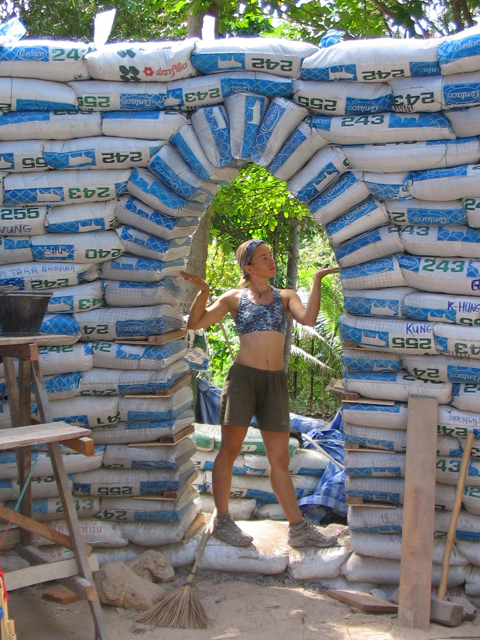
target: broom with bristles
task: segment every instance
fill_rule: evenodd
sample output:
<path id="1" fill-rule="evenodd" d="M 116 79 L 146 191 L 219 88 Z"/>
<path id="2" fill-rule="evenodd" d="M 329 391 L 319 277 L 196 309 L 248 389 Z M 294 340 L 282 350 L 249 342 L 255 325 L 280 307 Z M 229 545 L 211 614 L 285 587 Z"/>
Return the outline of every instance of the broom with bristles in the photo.
<path id="1" fill-rule="evenodd" d="M 206 629 L 210 621 L 193 587 L 194 576 L 212 530 L 216 513 L 215 509 L 208 525 L 203 534 L 195 562 L 184 586 L 173 592 L 166 598 L 135 618 L 138 623 L 155 625 L 159 627 L 165 627 L 187 629 Z"/>

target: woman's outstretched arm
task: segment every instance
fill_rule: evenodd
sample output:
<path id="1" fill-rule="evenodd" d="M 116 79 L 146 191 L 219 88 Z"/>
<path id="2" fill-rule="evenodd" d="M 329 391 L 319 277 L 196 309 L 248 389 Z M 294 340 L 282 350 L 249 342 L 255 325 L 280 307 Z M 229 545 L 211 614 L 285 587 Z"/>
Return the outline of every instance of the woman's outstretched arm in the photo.
<path id="1" fill-rule="evenodd" d="M 232 309 L 229 303 L 231 292 L 226 292 L 215 301 L 211 306 L 207 308 L 210 291 L 209 285 L 203 279 L 198 276 L 191 274 L 182 271 L 180 274 L 183 278 L 196 286 L 199 290 L 190 308 L 189 317 L 187 324 L 187 328 L 193 330 L 207 327 L 220 321 Z"/>
<path id="2" fill-rule="evenodd" d="M 306 307 L 304 307 L 297 293 L 289 289 L 289 303 L 288 308 L 294 319 L 299 323 L 305 325 L 313 326 L 317 319 L 320 307 L 321 295 L 321 282 L 323 277 L 329 274 L 339 272 L 339 268 L 334 267 L 319 269 L 314 276 L 308 300 Z"/>

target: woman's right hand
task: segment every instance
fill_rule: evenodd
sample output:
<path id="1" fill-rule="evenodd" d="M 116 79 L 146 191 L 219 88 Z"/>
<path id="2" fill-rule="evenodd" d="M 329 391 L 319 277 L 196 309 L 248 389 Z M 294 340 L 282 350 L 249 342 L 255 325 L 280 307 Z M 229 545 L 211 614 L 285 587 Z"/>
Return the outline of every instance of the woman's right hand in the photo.
<path id="1" fill-rule="evenodd" d="M 200 277 L 196 275 L 188 273 L 184 271 L 181 271 L 180 274 L 186 281 L 190 282 L 201 291 L 208 293 L 210 292 L 210 288 L 207 282 Z"/>

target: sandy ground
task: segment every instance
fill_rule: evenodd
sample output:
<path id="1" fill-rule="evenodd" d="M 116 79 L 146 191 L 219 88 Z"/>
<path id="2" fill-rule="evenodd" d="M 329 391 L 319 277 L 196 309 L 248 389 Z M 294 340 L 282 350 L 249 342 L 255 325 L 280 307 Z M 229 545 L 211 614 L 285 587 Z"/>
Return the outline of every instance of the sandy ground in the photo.
<path id="1" fill-rule="evenodd" d="M 198 594 L 211 620 L 211 626 L 206 631 L 192 631 L 146 627 L 135 622 L 133 612 L 106 606 L 103 609 L 110 640 L 129 640 L 140 636 L 148 640 L 223 640 L 238 638 L 255 640 L 423 640 L 480 638 L 480 619 L 453 629 L 433 624 L 428 632 L 423 632 L 401 629 L 395 626 L 395 616 L 386 616 L 363 614 L 324 595 L 321 588 L 312 583 L 295 584 L 284 575 L 270 577 L 216 572 L 199 572 L 195 580 Z M 9 602 L 9 615 L 15 619 L 18 640 L 94 640 L 93 625 L 86 603 L 82 602 L 64 606 L 43 601 L 40 594 L 49 587 L 38 585 L 13 592 Z M 172 590 L 184 584 L 188 572 L 180 570 L 171 586 Z"/>

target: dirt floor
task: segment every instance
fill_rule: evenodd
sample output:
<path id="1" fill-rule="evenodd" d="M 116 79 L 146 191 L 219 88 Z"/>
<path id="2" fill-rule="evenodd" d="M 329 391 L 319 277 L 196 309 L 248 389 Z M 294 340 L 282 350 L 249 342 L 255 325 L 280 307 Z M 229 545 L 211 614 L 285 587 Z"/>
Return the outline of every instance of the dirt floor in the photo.
<path id="1" fill-rule="evenodd" d="M 148 640 L 224 640 L 238 638 L 254 640 L 427 640 L 480 638 L 480 619 L 453 629 L 432 624 L 428 633 L 396 628 L 394 616 L 363 614 L 324 595 L 321 588 L 312 583 L 294 583 L 285 575 L 265 576 L 217 572 L 199 572 L 195 580 L 198 593 L 212 623 L 206 631 L 193 631 L 153 628 L 135 623 L 133 612 L 106 606 L 103 609 L 110 640 L 129 640 L 140 636 Z M 15 619 L 18 640 L 94 640 L 93 627 L 87 605 L 83 602 L 63 606 L 43 601 L 40 594 L 49 587 L 38 585 L 13 592 L 9 598 L 9 615 Z M 172 590 L 184 584 L 188 572 L 179 569 L 175 582 L 170 584 Z"/>

